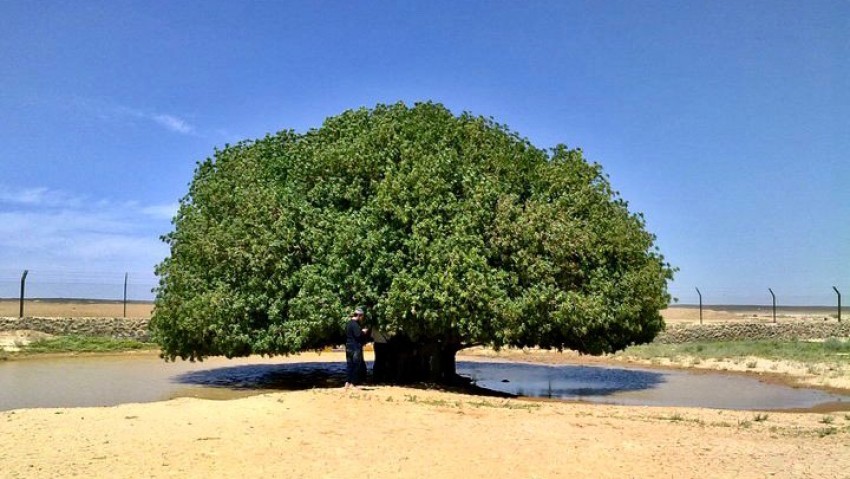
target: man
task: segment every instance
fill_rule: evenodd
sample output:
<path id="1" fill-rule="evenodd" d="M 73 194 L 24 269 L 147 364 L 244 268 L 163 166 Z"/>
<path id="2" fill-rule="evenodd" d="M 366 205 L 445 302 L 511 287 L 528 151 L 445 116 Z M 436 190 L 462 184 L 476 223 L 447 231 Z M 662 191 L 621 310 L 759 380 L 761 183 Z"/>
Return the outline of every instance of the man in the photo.
<path id="1" fill-rule="evenodd" d="M 365 314 L 361 308 L 357 308 L 350 316 L 348 324 L 346 326 L 346 371 L 347 375 L 346 379 L 345 388 L 349 388 L 359 383 L 361 366 L 364 362 L 363 355 L 363 344 L 368 341 L 368 329 L 362 327 L 362 322 Z"/>

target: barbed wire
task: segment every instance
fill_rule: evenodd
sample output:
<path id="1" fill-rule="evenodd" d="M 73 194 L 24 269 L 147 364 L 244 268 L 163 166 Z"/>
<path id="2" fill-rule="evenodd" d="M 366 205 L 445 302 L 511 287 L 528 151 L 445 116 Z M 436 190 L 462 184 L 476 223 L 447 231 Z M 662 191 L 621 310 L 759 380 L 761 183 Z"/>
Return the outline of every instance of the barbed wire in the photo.
<path id="1" fill-rule="evenodd" d="M 153 289 L 158 285 L 158 279 L 152 271 L 139 272 L 51 270 L 47 269 L 26 270 L 26 277 L 22 270 L 0 269 L 0 299 L 20 299 L 22 279 L 25 287 L 25 298 L 42 298 L 46 299 L 63 298 L 106 300 L 124 300 L 126 284 L 126 300 L 131 301 L 150 301 L 154 298 Z"/>
<path id="2" fill-rule="evenodd" d="M 154 295 L 152 291 L 158 284 L 158 278 L 153 271 L 99 271 L 34 269 L 27 270 L 26 283 L 26 297 L 61 298 L 121 299 L 126 278 L 128 300 L 152 300 Z M 720 287 L 699 287 L 704 305 L 768 305 L 772 303 L 772 298 L 766 285 L 762 290 Z M 777 304 L 786 305 L 820 305 L 827 306 L 836 304 L 837 296 L 831 285 L 823 286 L 822 291 L 801 293 L 790 287 L 786 288 L 780 284 L 771 288 L 777 296 Z M 19 298 L 23 270 L 0 269 L 0 298 Z M 697 305 L 700 299 L 696 289 L 673 284 L 669 291 L 673 305 Z M 837 286 L 840 291 L 850 296 L 850 287 Z M 850 298 L 845 303 L 850 303 Z"/>

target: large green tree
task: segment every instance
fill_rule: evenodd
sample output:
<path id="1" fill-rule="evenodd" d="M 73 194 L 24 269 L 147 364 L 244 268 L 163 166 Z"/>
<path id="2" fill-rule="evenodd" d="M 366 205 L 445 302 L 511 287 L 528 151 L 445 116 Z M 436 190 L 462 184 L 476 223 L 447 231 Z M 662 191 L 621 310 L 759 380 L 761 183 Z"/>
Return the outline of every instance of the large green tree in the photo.
<path id="1" fill-rule="evenodd" d="M 390 363 L 394 379 L 449 379 L 454 373 L 454 355 L 459 349 L 473 345 L 567 348 L 597 355 L 651 340 L 664 326 L 659 310 L 668 304 L 667 282 L 674 271 L 659 252 L 640 214 L 631 213 L 598 164 L 586 162 L 581 151 L 561 145 L 544 151 L 493 120 L 466 114 L 456 116 L 439 104 L 420 103 L 410 107 L 400 103 L 348 111 L 303 134 L 286 131 L 216 150 L 213 157 L 200 163 L 174 220 L 174 231 L 164 236 L 171 253 L 156 269 L 160 278 L 151 329 L 166 358 L 201 359 L 210 355 L 288 354 L 341 343 L 346 313 L 356 306 L 365 306 L 370 325 L 393 335 Z"/>

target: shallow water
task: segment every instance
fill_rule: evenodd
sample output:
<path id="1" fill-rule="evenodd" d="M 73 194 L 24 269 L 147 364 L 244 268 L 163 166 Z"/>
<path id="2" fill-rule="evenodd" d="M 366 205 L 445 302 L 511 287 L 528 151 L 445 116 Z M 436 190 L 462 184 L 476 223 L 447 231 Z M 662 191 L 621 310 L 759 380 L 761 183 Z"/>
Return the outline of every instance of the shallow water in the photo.
<path id="1" fill-rule="evenodd" d="M 277 390 L 293 390 L 317 387 L 340 387 L 344 381 L 344 364 L 340 362 L 293 362 L 293 358 L 246 358 L 234 359 L 214 358 L 201 363 L 179 362 L 167 363 L 153 356 L 87 357 L 43 358 L 0 362 L 0 410 L 39 407 L 109 406 L 126 403 L 159 401 L 179 397 L 196 397 L 212 399 L 228 399 Z M 513 363 L 458 361 L 458 372 L 473 379 L 477 386 L 501 392 L 526 396 L 626 405 L 679 406 L 731 409 L 810 409 L 828 403 L 850 404 L 850 396 L 760 382 L 756 379 L 719 373 L 694 373 L 678 371 L 567 365 L 555 366 Z"/>
<path id="2" fill-rule="evenodd" d="M 624 405 L 669 406 L 748 410 L 812 409 L 825 404 L 844 402 L 850 410 L 850 395 L 835 394 L 816 389 L 798 388 L 762 382 L 750 377 L 719 373 L 588 366 L 561 365 L 557 366 L 509 363 L 467 363 L 457 368 L 465 375 L 473 379 L 479 387 L 524 396 Z"/>
<path id="3" fill-rule="evenodd" d="M 281 362 L 262 358 L 243 358 L 231 360 L 215 358 L 202 362 L 179 361 L 167 363 L 155 356 L 96 356 L 36 358 L 0 362 L 0 410 L 39 407 L 109 406 L 126 403 L 161 401 L 177 397 L 199 397 L 215 399 L 227 399 L 240 396 L 239 392 L 180 383 L 177 378 L 189 372 L 214 370 L 233 365 L 261 365 Z"/>

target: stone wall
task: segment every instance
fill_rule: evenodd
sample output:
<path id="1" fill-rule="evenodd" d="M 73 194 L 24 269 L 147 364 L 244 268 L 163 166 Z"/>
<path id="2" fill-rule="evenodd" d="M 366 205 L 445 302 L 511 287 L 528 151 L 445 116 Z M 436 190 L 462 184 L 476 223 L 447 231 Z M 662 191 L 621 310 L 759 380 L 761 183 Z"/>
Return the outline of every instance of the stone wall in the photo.
<path id="1" fill-rule="evenodd" d="M 150 338 L 148 327 L 149 319 L 145 318 L 77 318 L 63 317 L 57 318 L 35 317 L 14 318 L 8 317 L 0 317 L 0 331 L 23 330 L 33 330 L 55 335 L 108 336 L 108 337 L 146 341 Z"/>
<path id="2" fill-rule="evenodd" d="M 835 337 L 840 338 L 850 337 L 850 322 L 796 322 L 794 323 L 740 323 L 696 324 L 680 324 L 668 325 L 666 330 L 658 335 L 654 342 L 659 343 L 681 343 L 701 341 L 767 340 L 778 340 L 782 341 L 824 339 Z"/>

